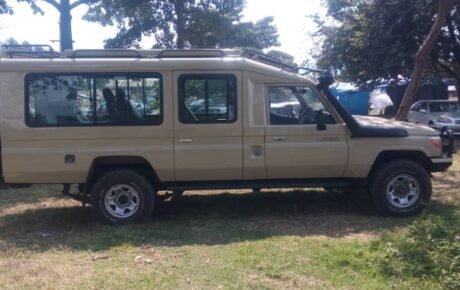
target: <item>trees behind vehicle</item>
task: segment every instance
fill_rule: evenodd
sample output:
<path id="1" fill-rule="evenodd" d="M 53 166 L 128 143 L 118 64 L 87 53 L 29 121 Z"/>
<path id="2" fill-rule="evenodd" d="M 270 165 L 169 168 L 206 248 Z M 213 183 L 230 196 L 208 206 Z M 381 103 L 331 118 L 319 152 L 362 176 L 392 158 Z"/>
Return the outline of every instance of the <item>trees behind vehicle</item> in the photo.
<path id="1" fill-rule="evenodd" d="M 249 47 L 261 49 L 279 45 L 277 29 L 273 24 L 273 17 L 266 17 L 256 22 L 241 22 L 241 16 L 246 0 L 221 0 L 203 1 L 181 0 L 174 1 L 164 0 L 149 1 L 145 0 L 57 0 L 42 0 L 57 9 L 60 15 L 60 41 L 61 51 L 73 48 L 71 21 L 72 19 L 71 10 L 85 3 L 89 8 L 84 18 L 90 21 L 98 22 L 104 25 L 118 25 L 119 31 L 114 37 L 105 41 L 106 48 L 138 48 L 143 37 L 153 37 L 155 42 L 152 48 L 216 48 Z M 28 2 L 34 13 L 45 14 L 37 0 L 16 0 L 20 2 Z M 12 14 L 14 10 L 4 1 L 0 1 L 0 14 Z"/>
<path id="2" fill-rule="evenodd" d="M 415 63 L 415 56 L 430 30 L 437 12 L 438 0 L 406 0 L 386 1 L 382 0 L 370 1 L 348 1 L 326 0 L 328 20 L 316 18 L 319 29 L 316 35 L 323 39 L 324 43 L 317 54 L 319 66 L 326 68 L 331 65 L 342 70 L 343 77 L 353 80 L 359 80 L 363 81 L 380 78 L 395 78 L 399 74 L 409 76 Z M 441 72 L 452 77 L 457 80 L 457 89 L 460 89 L 460 38 L 458 34 L 460 19 L 460 7 L 456 4 L 447 16 L 446 22 L 436 43 L 430 55 L 429 69 L 433 72 Z"/>
<path id="3" fill-rule="evenodd" d="M 136 1 L 120 0 L 103 0 L 91 5 L 85 18 L 106 25 L 116 24 L 119 28 L 118 34 L 113 38 L 106 40 L 106 48 L 118 48 L 139 47 L 143 37 L 153 36 L 155 41 L 154 48 L 208 48 L 251 47 L 262 49 L 278 44 L 278 36 L 276 27 L 272 23 L 273 17 L 266 17 L 256 22 L 241 22 L 241 13 L 245 5 L 245 0 L 220 0 L 202 1 L 180 0 L 175 1 L 159 0 L 154 1 L 140 0 Z"/>

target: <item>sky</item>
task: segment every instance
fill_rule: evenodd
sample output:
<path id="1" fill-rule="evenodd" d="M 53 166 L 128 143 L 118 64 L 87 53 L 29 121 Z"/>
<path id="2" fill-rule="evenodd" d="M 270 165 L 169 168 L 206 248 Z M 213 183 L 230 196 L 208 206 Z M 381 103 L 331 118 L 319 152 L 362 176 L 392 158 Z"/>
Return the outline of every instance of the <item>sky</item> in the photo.
<path id="1" fill-rule="evenodd" d="M 320 0 L 287 0 L 281 1 L 259 0 L 247 0 L 246 8 L 243 12 L 243 21 L 256 21 L 267 16 L 274 16 L 274 23 L 278 29 L 281 46 L 276 48 L 295 56 L 295 60 L 299 63 L 306 59 L 312 45 L 309 39 L 309 33 L 313 32 L 315 28 L 314 24 L 307 16 L 315 13 L 324 14 L 324 9 L 320 4 Z M 0 41 L 12 37 L 21 42 L 25 40 L 33 44 L 50 44 L 58 51 L 59 28 L 58 26 L 59 16 L 56 10 L 46 3 L 39 3 L 46 15 L 34 15 L 28 5 L 24 3 L 17 3 L 10 0 L 12 6 L 15 11 L 14 15 L 0 15 Z M 103 41 L 115 35 L 117 31 L 116 27 L 103 27 L 97 23 L 92 23 L 81 19 L 86 10 L 85 6 L 81 5 L 72 11 L 72 24 L 74 44 L 74 49 L 92 49 L 103 48 Z M 145 41 L 145 49 L 149 48 L 152 42 Z"/>

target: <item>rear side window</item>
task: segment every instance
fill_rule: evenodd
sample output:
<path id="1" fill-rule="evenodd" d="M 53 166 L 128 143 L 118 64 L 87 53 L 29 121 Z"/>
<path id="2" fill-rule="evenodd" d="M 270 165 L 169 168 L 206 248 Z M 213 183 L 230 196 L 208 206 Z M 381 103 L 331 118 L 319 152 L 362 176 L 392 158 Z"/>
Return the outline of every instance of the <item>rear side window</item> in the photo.
<path id="1" fill-rule="evenodd" d="M 185 124 L 202 123 L 228 123 L 236 121 L 236 79 L 233 75 L 227 74 L 222 74 L 218 75 L 182 75 L 179 79 L 179 116 L 180 122 Z"/>
<path id="2" fill-rule="evenodd" d="M 162 107 L 162 85 L 161 76 L 155 73 L 143 74 L 129 73 L 111 74 L 29 74 L 26 78 L 26 122 L 28 126 L 35 127 L 66 126 L 123 125 L 151 125 L 160 124 L 163 118 Z"/>

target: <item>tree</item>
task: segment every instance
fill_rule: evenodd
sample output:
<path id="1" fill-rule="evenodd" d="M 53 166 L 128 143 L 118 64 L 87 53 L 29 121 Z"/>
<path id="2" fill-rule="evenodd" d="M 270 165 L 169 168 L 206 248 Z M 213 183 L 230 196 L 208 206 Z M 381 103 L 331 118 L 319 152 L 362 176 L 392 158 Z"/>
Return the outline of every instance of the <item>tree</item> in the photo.
<path id="1" fill-rule="evenodd" d="M 155 40 L 154 48 L 209 48 L 243 46 L 252 46 L 260 49 L 276 45 L 278 36 L 276 28 L 272 24 L 273 18 L 267 17 L 255 23 L 247 22 L 240 22 L 240 15 L 244 7 L 244 0 L 104 0 L 91 5 L 85 18 L 91 21 L 97 21 L 104 25 L 110 25 L 117 24 L 120 30 L 114 38 L 106 40 L 106 47 L 126 48 L 131 47 L 138 47 L 143 36 L 153 36 Z"/>
<path id="2" fill-rule="evenodd" d="M 278 58 L 280 61 L 287 65 L 294 66 L 292 67 L 296 67 L 299 66 L 295 63 L 294 59 L 294 56 L 291 55 L 283 51 L 272 49 L 267 52 L 267 55 Z"/>
<path id="3" fill-rule="evenodd" d="M 73 49 L 73 43 L 71 23 L 72 18 L 71 14 L 71 10 L 83 4 L 88 4 L 97 2 L 99 0 L 78 0 L 71 2 L 68 0 L 41 0 L 44 2 L 52 6 L 59 12 L 60 16 L 60 20 L 59 24 L 60 28 L 60 48 L 62 52 L 66 49 Z M 37 3 L 37 0 L 16 0 L 19 2 L 28 2 L 35 13 L 39 13 L 43 15 L 44 13 L 43 11 Z"/>
<path id="4" fill-rule="evenodd" d="M 332 65 L 342 70 L 344 76 L 351 80 L 360 80 L 365 81 L 371 79 L 395 77 L 399 74 L 409 75 L 415 63 L 415 56 L 430 29 L 437 11 L 438 0 L 394 0 L 390 1 L 382 0 L 367 1 L 363 0 L 326 0 L 329 19 L 316 19 L 319 26 L 317 37 L 324 39 L 318 63 L 321 67 L 326 68 Z M 450 13 L 430 56 L 430 62 L 428 68 L 435 71 L 447 73 L 457 79 L 460 89 L 460 62 L 455 60 L 460 58 L 460 47 L 459 34 L 460 12 L 457 5 Z"/>
<path id="5" fill-rule="evenodd" d="M 439 36 L 449 14 L 454 4 L 460 2 L 457 0 L 439 0 L 438 8 L 438 12 L 436 16 L 436 19 L 428 35 L 416 55 L 415 60 L 415 64 L 410 83 L 405 93 L 403 100 L 396 116 L 396 120 L 405 120 L 412 104 L 415 100 L 418 89 L 427 60 Z M 454 36 L 455 31 L 452 31 Z"/>
<path id="6" fill-rule="evenodd" d="M 9 5 L 7 4 L 5 0 L 0 0 L 0 14 L 12 14 L 13 12 L 13 11 Z"/>
<path id="7" fill-rule="evenodd" d="M 9 38 L 5 40 L 2 43 L 1 41 L 1 45 L 18 45 L 22 44 L 20 43 L 15 39 L 13 37 L 9 37 Z M 30 44 L 26 41 L 24 41 L 23 40 L 22 45 L 28 45 Z"/>

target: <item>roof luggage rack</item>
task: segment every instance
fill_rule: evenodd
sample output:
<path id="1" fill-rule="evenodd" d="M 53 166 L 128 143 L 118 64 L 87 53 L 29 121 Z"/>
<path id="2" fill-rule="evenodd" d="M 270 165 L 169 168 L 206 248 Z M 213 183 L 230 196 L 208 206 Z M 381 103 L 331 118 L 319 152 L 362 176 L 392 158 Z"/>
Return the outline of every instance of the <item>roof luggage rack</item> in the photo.
<path id="1" fill-rule="evenodd" d="M 51 46 L 47 45 L 37 45 L 2 45 L 2 54 L 3 54 L 10 58 L 59 58 L 66 57 L 62 53 L 55 51 Z"/>
<path id="2" fill-rule="evenodd" d="M 52 47 L 48 45 L 3 45 L 3 54 L 11 58 L 70 58 L 74 59 L 81 58 L 173 58 L 212 58 L 235 57 L 240 57 L 245 58 L 296 73 L 304 74 L 300 71 L 323 72 L 294 66 L 284 62 L 278 57 L 266 54 L 257 50 L 248 48 L 242 49 L 150 49 L 146 50 L 126 49 L 89 49 L 67 50 L 63 53 L 54 51 Z"/>
<path id="3" fill-rule="evenodd" d="M 70 58 L 205 58 L 228 57 L 232 56 L 237 57 L 242 55 L 242 51 L 238 49 L 195 49 L 191 50 L 181 49 L 153 49 L 145 50 L 123 49 L 82 49 L 78 50 L 69 50 L 65 51 L 65 55 Z"/>
<path id="4" fill-rule="evenodd" d="M 251 49 L 244 49 L 241 54 L 241 57 L 243 57 L 260 62 L 273 66 L 281 68 L 289 71 L 296 72 L 297 72 L 297 67 L 285 63 L 279 58 L 264 53 L 257 50 Z"/>
<path id="5" fill-rule="evenodd" d="M 80 49 L 76 50 L 66 50 L 65 55 L 70 58 L 141 58 L 145 57 L 138 50 L 128 49 Z"/>

